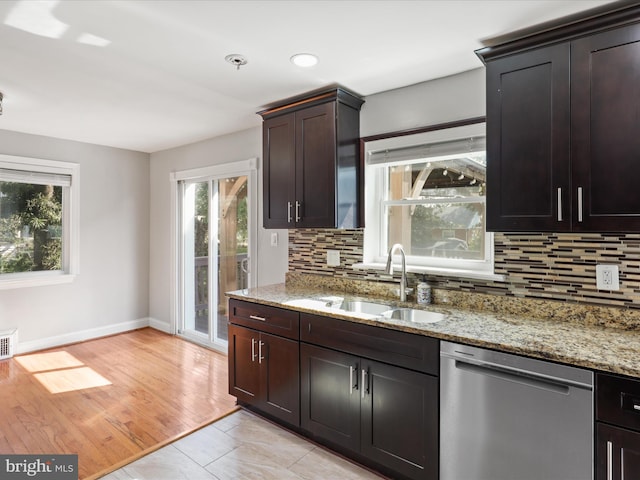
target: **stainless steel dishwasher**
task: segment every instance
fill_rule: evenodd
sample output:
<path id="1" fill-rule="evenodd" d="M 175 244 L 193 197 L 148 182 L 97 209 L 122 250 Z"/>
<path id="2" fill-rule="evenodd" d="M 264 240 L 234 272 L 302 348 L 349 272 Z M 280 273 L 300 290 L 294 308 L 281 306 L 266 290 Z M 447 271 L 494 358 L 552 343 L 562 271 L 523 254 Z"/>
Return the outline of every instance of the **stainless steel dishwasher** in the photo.
<path id="1" fill-rule="evenodd" d="M 593 438 L 593 373 L 587 370 L 441 341 L 440 442 L 440 480 L 593 480 L 594 449 Z"/>

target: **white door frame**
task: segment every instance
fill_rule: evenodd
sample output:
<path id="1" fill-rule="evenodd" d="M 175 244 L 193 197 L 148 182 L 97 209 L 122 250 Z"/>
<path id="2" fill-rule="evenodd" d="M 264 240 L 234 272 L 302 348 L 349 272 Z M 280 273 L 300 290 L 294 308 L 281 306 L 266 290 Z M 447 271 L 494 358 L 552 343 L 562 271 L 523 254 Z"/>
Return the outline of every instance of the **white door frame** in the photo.
<path id="1" fill-rule="evenodd" d="M 204 181 L 232 176 L 248 176 L 248 231 L 249 239 L 248 284 L 249 288 L 257 286 L 257 266 L 258 218 L 257 197 L 258 193 L 257 182 L 257 157 L 251 159 L 174 172 L 170 172 L 171 196 L 171 229 L 170 310 L 170 333 L 177 334 L 182 308 L 184 304 L 182 296 L 182 274 L 180 254 L 181 254 L 182 228 L 180 222 L 181 218 L 179 197 L 180 181 L 200 179 Z"/>

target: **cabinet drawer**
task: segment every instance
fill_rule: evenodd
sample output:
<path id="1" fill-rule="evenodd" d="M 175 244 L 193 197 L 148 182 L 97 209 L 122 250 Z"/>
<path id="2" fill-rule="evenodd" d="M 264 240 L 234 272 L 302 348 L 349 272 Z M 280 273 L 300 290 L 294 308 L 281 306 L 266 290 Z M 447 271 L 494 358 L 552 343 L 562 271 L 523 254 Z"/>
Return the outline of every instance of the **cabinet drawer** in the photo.
<path id="1" fill-rule="evenodd" d="M 296 340 L 299 339 L 299 312 L 258 304 L 233 299 L 229 299 L 229 321 L 230 323 L 244 326 L 261 331 Z"/>
<path id="2" fill-rule="evenodd" d="M 438 375 L 439 365 L 439 341 L 428 337 L 326 317 L 300 313 L 300 337 L 303 341 L 398 366 L 404 367 L 434 375 Z"/>
<path id="3" fill-rule="evenodd" d="M 619 425 L 628 428 L 640 431 L 640 381 L 628 378 L 605 374 L 597 374 L 596 379 L 596 410 L 597 420 Z"/>

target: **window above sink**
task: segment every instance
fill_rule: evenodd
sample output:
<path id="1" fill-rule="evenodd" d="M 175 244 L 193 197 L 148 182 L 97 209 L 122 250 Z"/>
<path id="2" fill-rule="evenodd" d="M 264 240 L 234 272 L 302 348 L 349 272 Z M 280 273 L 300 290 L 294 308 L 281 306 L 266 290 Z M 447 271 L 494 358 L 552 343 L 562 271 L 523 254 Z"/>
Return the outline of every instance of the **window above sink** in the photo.
<path id="1" fill-rule="evenodd" d="M 485 123 L 477 118 L 453 127 L 428 129 L 420 133 L 365 140 L 365 202 L 364 259 L 360 267 L 380 268 L 384 265 L 389 247 L 397 242 L 403 245 L 406 254 L 407 271 L 421 273 L 439 273 L 451 276 L 472 276 L 499 280 L 493 271 L 493 235 L 485 230 L 486 204 L 485 200 L 486 176 Z"/>

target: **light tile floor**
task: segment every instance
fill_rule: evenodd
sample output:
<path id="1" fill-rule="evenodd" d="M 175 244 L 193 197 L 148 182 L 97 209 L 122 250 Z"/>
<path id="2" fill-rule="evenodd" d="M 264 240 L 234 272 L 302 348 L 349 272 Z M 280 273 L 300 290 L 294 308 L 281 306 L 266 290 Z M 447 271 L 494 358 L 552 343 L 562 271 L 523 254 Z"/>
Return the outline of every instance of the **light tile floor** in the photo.
<path id="1" fill-rule="evenodd" d="M 202 429 L 103 477 L 103 480 L 220 480 L 236 479 L 259 480 L 357 480 L 378 480 L 382 478 L 323 449 L 247 411 L 240 410 Z"/>

